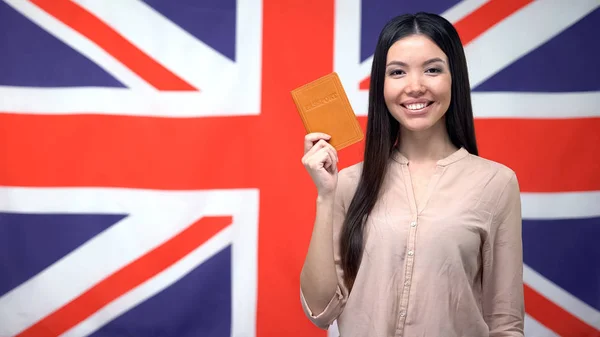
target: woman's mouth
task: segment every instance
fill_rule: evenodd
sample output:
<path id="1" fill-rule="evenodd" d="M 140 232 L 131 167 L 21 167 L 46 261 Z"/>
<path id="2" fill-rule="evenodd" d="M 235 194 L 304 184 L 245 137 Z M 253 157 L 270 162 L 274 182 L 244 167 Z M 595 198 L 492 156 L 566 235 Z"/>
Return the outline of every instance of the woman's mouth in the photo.
<path id="1" fill-rule="evenodd" d="M 417 113 L 422 112 L 427 108 L 433 104 L 433 100 L 428 102 L 424 102 L 405 104 L 400 104 L 410 112 L 415 112 Z"/>

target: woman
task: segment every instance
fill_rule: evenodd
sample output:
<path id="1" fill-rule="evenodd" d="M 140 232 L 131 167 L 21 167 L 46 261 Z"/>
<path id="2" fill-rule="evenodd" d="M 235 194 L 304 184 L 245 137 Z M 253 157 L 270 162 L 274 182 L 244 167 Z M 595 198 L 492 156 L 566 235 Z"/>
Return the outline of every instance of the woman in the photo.
<path id="1" fill-rule="evenodd" d="M 479 157 L 476 144 L 466 61 L 458 34 L 448 21 L 438 15 L 420 13 L 395 17 L 382 29 L 375 52 L 372 67 L 364 161 L 337 172 L 337 151 L 327 142 L 329 135 L 314 133 L 305 136 L 305 153 L 302 160 L 318 190 L 316 215 L 313 232 L 301 276 L 301 302 L 307 316 L 314 324 L 325 329 L 336 319 L 341 336 L 477 337 L 488 336 L 523 336 L 524 314 L 522 271 L 521 212 L 519 185 L 515 173 L 504 165 Z"/>

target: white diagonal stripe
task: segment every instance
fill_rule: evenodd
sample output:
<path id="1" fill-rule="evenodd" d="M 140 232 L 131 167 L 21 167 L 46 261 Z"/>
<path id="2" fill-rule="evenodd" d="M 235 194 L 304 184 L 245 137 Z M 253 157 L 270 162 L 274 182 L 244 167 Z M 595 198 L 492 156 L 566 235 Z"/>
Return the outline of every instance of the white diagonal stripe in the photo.
<path id="1" fill-rule="evenodd" d="M 524 330 L 524 336 L 529 337 L 561 337 L 558 335 L 548 328 L 540 323 L 531 316 L 527 314 L 525 315 Z"/>
<path id="2" fill-rule="evenodd" d="M 465 48 L 470 74 L 470 83 L 472 87 L 476 87 L 509 65 L 554 37 L 587 15 L 600 6 L 600 0 L 581 0 L 573 1 L 551 0 L 539 0 L 531 3 L 489 29 L 468 44 Z"/>
<path id="3" fill-rule="evenodd" d="M 256 190 L 191 191 L 179 192 L 100 188 L 0 188 L 0 211 L 36 213 L 99 213 L 131 214 L 17 287 L 0 297 L 0 321 L 9 323 L 0 326 L 0 336 L 12 336 L 25 329 L 75 298 L 112 273 L 138 258 L 178 233 L 203 216 L 233 215 L 233 222 L 222 238 L 217 237 L 213 247 L 193 252 L 173 267 L 162 273 L 104 309 L 99 315 L 87 320 L 73 331 L 97 329 L 135 302 L 139 303 L 145 299 L 151 289 L 155 291 L 173 282 L 187 270 L 202 262 L 202 258 L 222 244 L 225 237 L 233 240 L 232 292 L 233 300 L 232 331 L 243 332 L 254 331 L 255 321 L 257 249 L 258 195 Z M 69 280 L 68 285 L 63 281 L 66 276 Z M 135 240 L 135 245 L 128 244 Z"/>
<path id="4" fill-rule="evenodd" d="M 532 287 L 536 291 L 565 310 L 572 314 L 587 324 L 600 330 L 600 312 L 590 306 L 556 285 L 528 266 L 524 264 L 524 282 Z"/>
<path id="5" fill-rule="evenodd" d="M 11 323 L 0 327 L 0 335 L 12 336 L 21 332 L 28 327 L 71 301 L 107 276 L 113 273 L 141 256 L 150 249 L 159 245 L 162 241 L 175 235 L 186 224 L 180 223 L 176 226 L 169 226 L 169 216 L 160 216 L 149 212 L 145 215 L 128 217 L 79 247 L 71 253 L 1 297 L 0 298 L 0 320 Z M 126 238 L 135 238 L 136 245 L 122 245 L 114 244 Z M 151 229 L 170 229 L 172 233 L 155 233 Z M 64 281 L 65 277 L 69 279 L 68 285 Z M 54 295 L 48 296 L 49 289 Z"/>
<path id="6" fill-rule="evenodd" d="M 522 217 L 525 219 L 564 219 L 587 218 L 600 217 L 600 191 L 591 191 L 589 192 L 571 192 L 549 193 L 521 193 L 522 207 Z"/>
<path id="7" fill-rule="evenodd" d="M 454 24 L 481 7 L 490 0 L 463 0 L 452 7 L 440 15 L 449 21 Z"/>
<path id="8" fill-rule="evenodd" d="M 472 103 L 475 118 L 531 118 L 550 119 L 600 117 L 600 91 L 592 91 L 588 92 L 537 93 L 505 92 L 472 92 Z"/>
<path id="9" fill-rule="evenodd" d="M 212 96 L 210 106 L 214 108 L 214 104 L 225 104 L 229 101 L 237 101 L 237 105 L 244 105 L 240 108 L 228 109 L 220 108 L 224 111 L 248 111 L 253 114 L 258 114 L 260 108 L 261 80 L 262 2 L 255 0 L 239 0 L 237 4 L 236 17 L 236 62 L 232 61 L 186 31 L 141 0 L 121 0 L 117 2 L 110 2 L 90 0 L 74 0 L 79 4 L 105 21 L 137 47 L 176 75 L 200 90 L 203 96 Z"/>
<path id="10" fill-rule="evenodd" d="M 142 93 L 148 94 L 148 91 L 152 92 L 157 91 L 150 84 L 126 67 L 111 55 L 91 41 L 86 37 L 63 23 L 29 1 L 15 0 L 3 0 L 9 5 L 23 15 L 49 33 L 73 49 L 89 59 L 126 86 L 132 89 L 141 90 Z M 0 95 L 4 100 L 8 96 Z M 40 59 L 45 55 L 39 55 Z"/>
<path id="11" fill-rule="evenodd" d="M 134 45 L 178 76 L 199 88 L 201 92 L 161 92 L 156 90 L 97 46 L 66 26 L 62 29 L 71 34 L 62 38 L 67 43 L 74 41 L 74 47 L 85 45 L 90 51 L 84 48 L 83 53 L 95 52 L 99 55 L 92 59 L 98 63 L 101 56 L 109 59 L 100 65 L 132 89 L 144 88 L 149 90 L 125 90 L 118 88 L 36 88 L 0 86 L 0 112 L 47 114 L 64 114 L 93 113 L 136 116 L 191 117 L 247 115 L 260 115 L 261 94 L 262 30 L 262 2 L 258 0 L 238 0 L 236 14 L 236 53 L 238 57 L 235 63 L 221 55 L 139 0 L 125 0 L 114 3 L 80 0 L 79 4 L 108 23 Z M 18 7 L 27 7 L 45 20 L 56 21 L 56 26 L 64 25 L 27 1 L 6 0 Z M 168 36 L 168 48 L 156 42 L 156 36 Z M 159 34 L 148 34 L 144 27 L 153 31 L 160 28 Z M 128 79 L 127 74 L 133 75 L 133 79 Z M 131 16 L 132 11 L 137 15 Z"/>
<path id="12" fill-rule="evenodd" d="M 96 312 L 80 323 L 60 336 L 63 337 L 84 337 L 89 336 L 113 320 L 176 282 L 194 269 L 230 244 L 232 240 L 232 228 L 228 227 L 176 263 L 145 282 L 126 293 Z"/>
<path id="13" fill-rule="evenodd" d="M 196 88 L 205 91 L 209 88 L 211 79 L 218 78 L 218 73 L 234 66 L 233 62 L 218 53 L 213 49 L 196 38 L 145 3 L 137 0 L 121 0 L 117 2 L 88 0 L 73 0 L 78 4 L 100 18 L 138 48 L 175 74 Z"/>

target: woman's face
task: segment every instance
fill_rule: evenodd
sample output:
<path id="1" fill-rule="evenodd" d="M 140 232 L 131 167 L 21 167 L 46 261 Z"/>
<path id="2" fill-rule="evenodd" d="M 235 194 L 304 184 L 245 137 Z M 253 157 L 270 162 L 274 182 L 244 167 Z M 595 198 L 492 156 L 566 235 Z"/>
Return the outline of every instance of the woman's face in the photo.
<path id="1" fill-rule="evenodd" d="M 433 42 L 428 38 L 422 35 L 411 35 L 395 42 L 390 48 L 387 54 L 384 88 L 384 98 L 389 111 L 400 124 L 404 128 L 411 131 L 421 131 L 426 130 L 443 121 L 444 116 L 449 107 L 451 99 L 451 77 L 447 57 L 443 51 Z"/>

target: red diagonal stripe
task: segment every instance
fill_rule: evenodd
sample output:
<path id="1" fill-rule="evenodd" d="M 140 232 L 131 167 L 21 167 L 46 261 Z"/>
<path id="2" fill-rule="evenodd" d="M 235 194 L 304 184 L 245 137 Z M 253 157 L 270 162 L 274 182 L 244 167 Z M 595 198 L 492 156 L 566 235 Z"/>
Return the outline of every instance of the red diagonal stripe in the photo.
<path id="1" fill-rule="evenodd" d="M 123 64 L 150 84 L 159 90 L 177 90 L 196 91 L 197 89 L 164 67 L 148 55 L 136 47 L 108 25 L 73 1 L 67 0 L 30 0 L 35 4 L 73 29 L 85 36 L 114 57 Z"/>
<path id="2" fill-rule="evenodd" d="M 524 290 L 526 308 L 526 312 L 536 320 L 562 337 L 600 337 L 600 331 L 589 325 L 546 298 L 527 285 L 525 285 Z"/>
<path id="3" fill-rule="evenodd" d="M 491 0 L 480 7 L 454 24 L 461 38 L 463 45 L 466 45 L 482 34 L 487 30 L 516 12 L 534 0 Z M 369 76 L 360 82 L 359 87 L 362 90 L 369 90 Z"/>
<path id="4" fill-rule="evenodd" d="M 466 45 L 490 28 L 516 12 L 530 3 L 534 0 L 492 0 L 487 2 L 476 10 L 454 24 L 461 38 L 463 45 Z"/>
<path id="5" fill-rule="evenodd" d="M 232 223 L 232 217 L 205 217 L 196 222 L 174 237 L 111 275 L 72 301 L 35 324 L 15 337 L 53 337 L 58 336 L 69 330 L 112 301 L 128 292 L 172 265 L 211 238 L 220 231 Z"/>
<path id="6" fill-rule="evenodd" d="M 180 189 L 241 188 L 259 186 L 266 171 L 277 169 L 267 164 L 280 165 L 280 148 L 274 148 L 276 140 L 267 135 L 270 131 L 259 117 L 229 117 L 178 119 L 114 116 L 85 115 L 43 116 L 2 113 L 0 117 L 0 156 L 8 165 L 0 165 L 0 185 L 17 186 L 113 186 L 139 188 Z M 517 172 L 523 192 L 559 192 L 600 190 L 600 146 L 600 118 L 576 119 L 476 119 L 476 130 L 481 156 L 507 164 Z M 361 143 L 340 152 L 340 168 L 362 160 Z M 302 123 L 288 121 L 285 135 L 281 135 L 278 139 L 302 138 Z M 297 147 L 292 164 L 299 165 L 302 149 Z M 361 116 L 360 120 L 364 129 L 366 118 Z M 229 130 L 252 130 L 247 133 Z M 248 134 L 262 135 L 249 139 Z M 151 134 L 157 137 L 143 136 Z"/>

